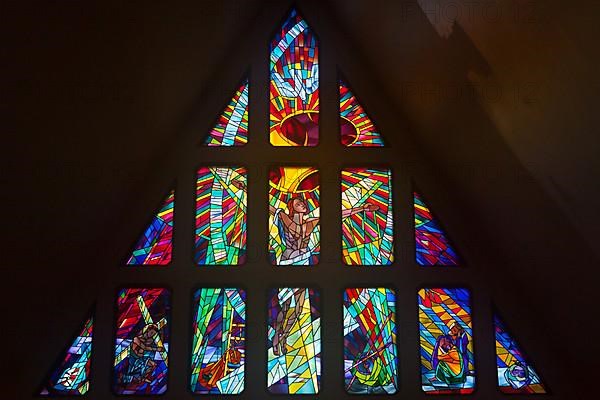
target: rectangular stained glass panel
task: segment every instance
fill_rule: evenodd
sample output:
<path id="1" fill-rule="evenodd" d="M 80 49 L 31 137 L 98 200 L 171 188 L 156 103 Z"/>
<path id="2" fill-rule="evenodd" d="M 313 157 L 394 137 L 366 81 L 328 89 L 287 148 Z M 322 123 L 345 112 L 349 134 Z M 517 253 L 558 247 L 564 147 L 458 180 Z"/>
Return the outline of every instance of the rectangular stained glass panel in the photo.
<path id="1" fill-rule="evenodd" d="M 313 265 L 319 262 L 320 242 L 319 219 L 320 215 L 319 188 L 319 174 L 317 169 L 310 167 L 276 167 L 269 170 L 269 259 L 273 265 Z"/>
<path id="2" fill-rule="evenodd" d="M 344 330 L 344 370 L 345 388 L 348 393 L 355 394 L 393 394 L 397 391 L 398 385 L 395 309 L 395 294 L 393 290 L 384 288 L 349 288 L 344 291 L 343 306 Z"/>
<path id="3" fill-rule="evenodd" d="M 200 265 L 239 265 L 245 263 L 246 253 L 246 221 L 247 187 L 246 169 L 242 167 L 203 167 L 198 170 L 196 189 L 196 222 L 195 245 L 195 262 Z"/>
<path id="4" fill-rule="evenodd" d="M 170 316 L 170 294 L 168 290 L 163 288 L 126 288 L 119 291 L 117 301 L 117 316 L 113 379 L 113 391 L 119 395 L 156 395 L 165 393 L 167 388 L 168 364 L 168 355 L 170 340 L 169 330 Z"/>
<path id="5" fill-rule="evenodd" d="M 470 301 L 470 294 L 467 289 L 457 288 L 424 288 L 418 292 L 421 369 L 422 390 L 429 394 L 468 394 L 473 392 L 475 388 L 475 375 Z"/>
<path id="6" fill-rule="evenodd" d="M 268 299 L 267 354 L 267 385 L 269 392 L 276 394 L 314 394 L 319 393 L 321 373 L 321 350 L 320 309 L 319 295 L 317 291 L 307 288 L 279 288 L 270 290 Z"/>
<path id="7" fill-rule="evenodd" d="M 393 211 L 391 189 L 391 170 L 384 168 L 350 168 L 342 170 L 341 176 L 342 250 L 344 263 L 350 265 L 390 265 L 393 261 Z"/>
<path id="8" fill-rule="evenodd" d="M 198 394 L 240 394 L 244 388 L 245 358 L 245 322 L 246 318 L 245 307 L 245 291 L 233 288 L 204 288 L 196 291 L 194 295 L 194 308 L 192 354 L 191 392 Z"/>
<path id="9" fill-rule="evenodd" d="M 319 114 L 319 75 L 318 46 L 316 37 L 306 22 L 296 11 L 292 10 L 282 27 L 277 32 L 270 45 L 270 143 L 275 146 L 317 146 L 319 138 L 318 118 Z"/>

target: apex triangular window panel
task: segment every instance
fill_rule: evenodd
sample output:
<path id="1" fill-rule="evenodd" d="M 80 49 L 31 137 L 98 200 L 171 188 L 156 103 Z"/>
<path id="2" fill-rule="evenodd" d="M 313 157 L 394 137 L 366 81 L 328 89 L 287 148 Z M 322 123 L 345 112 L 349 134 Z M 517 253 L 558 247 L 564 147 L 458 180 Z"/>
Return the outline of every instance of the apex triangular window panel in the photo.
<path id="1" fill-rule="evenodd" d="M 496 358 L 498 381 L 498 385 L 501 392 L 511 394 L 542 394 L 546 393 L 546 389 L 532 364 L 521 350 L 514 338 L 508 331 L 497 311 L 494 314 L 494 322 L 496 345 Z"/>
<path id="2" fill-rule="evenodd" d="M 373 122 L 350 89 L 348 85 L 341 79 L 339 82 L 339 97 L 340 127 L 341 141 L 344 146 L 353 147 L 383 147 L 384 143 L 381 135 Z"/>
<path id="3" fill-rule="evenodd" d="M 173 242 L 173 224 L 175 196 L 173 189 L 166 198 L 148 226 L 136 244 L 127 262 L 127 265 L 167 265 L 171 262 Z"/>
<path id="4" fill-rule="evenodd" d="M 62 396 L 66 395 L 71 396 L 85 395 L 88 391 L 90 386 L 90 373 L 93 337 L 93 328 L 94 322 L 93 315 L 89 315 L 80 332 L 71 343 L 58 365 L 54 368 L 40 391 L 40 395 L 47 396 Z"/>
<path id="5" fill-rule="evenodd" d="M 270 47 L 270 143 L 275 146 L 317 146 L 319 139 L 319 79 L 318 42 L 313 32 L 304 19 L 293 9 L 281 28 L 272 39 Z"/>
<path id="6" fill-rule="evenodd" d="M 249 118 L 248 114 L 249 92 L 249 82 L 246 78 L 243 83 L 238 88 L 233 97 L 220 116 L 216 124 L 207 137 L 204 144 L 208 146 L 222 146 L 226 147 L 233 146 L 242 146 L 246 144 L 248 140 L 248 128 Z"/>

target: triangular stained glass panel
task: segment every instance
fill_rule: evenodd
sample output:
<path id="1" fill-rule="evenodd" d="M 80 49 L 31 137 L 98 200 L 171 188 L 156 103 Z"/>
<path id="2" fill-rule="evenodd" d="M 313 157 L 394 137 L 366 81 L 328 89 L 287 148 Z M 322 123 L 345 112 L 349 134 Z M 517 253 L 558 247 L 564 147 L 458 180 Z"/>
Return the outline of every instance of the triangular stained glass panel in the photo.
<path id="1" fill-rule="evenodd" d="M 272 39 L 270 46 L 270 143 L 274 146 L 317 146 L 319 139 L 319 78 L 318 43 L 313 31 L 296 10 L 292 10 L 284 23 Z"/>
<path id="2" fill-rule="evenodd" d="M 248 140 L 248 105 L 249 83 L 247 78 L 239 87 L 230 102 L 223 111 L 214 127 L 206 138 L 205 145 L 210 146 L 242 146 L 246 144 Z"/>
<path id="3" fill-rule="evenodd" d="M 344 146 L 353 147 L 384 147 L 384 142 L 377 128 L 348 86 L 344 81 L 340 80 L 339 84 L 340 114 L 340 125 L 341 141 Z"/>
<path id="4" fill-rule="evenodd" d="M 494 315 L 495 338 L 496 344 L 496 361 L 497 367 L 498 385 L 501 392 L 509 394 L 545 394 L 546 390 L 539 376 L 508 330 L 496 311 Z"/>
<path id="5" fill-rule="evenodd" d="M 46 396 L 54 396 L 67 395 L 71 396 L 84 395 L 89 389 L 89 381 L 92 349 L 93 329 L 93 317 L 89 316 L 78 336 L 74 339 L 59 363 L 55 366 L 41 390 L 39 395 Z"/>
<path id="6" fill-rule="evenodd" d="M 127 265 L 167 265 L 171 262 L 173 235 L 174 197 L 174 190 L 172 190 L 163 203 L 161 207 L 155 215 L 151 222 L 137 242 L 132 253 L 127 261 Z"/>
<path id="7" fill-rule="evenodd" d="M 446 235 L 439 225 L 431 211 L 422 198 L 417 192 L 413 192 L 414 208 L 415 240 L 416 250 L 416 260 L 419 265 L 426 266 L 457 266 L 459 263 L 458 257 L 450 243 Z"/>

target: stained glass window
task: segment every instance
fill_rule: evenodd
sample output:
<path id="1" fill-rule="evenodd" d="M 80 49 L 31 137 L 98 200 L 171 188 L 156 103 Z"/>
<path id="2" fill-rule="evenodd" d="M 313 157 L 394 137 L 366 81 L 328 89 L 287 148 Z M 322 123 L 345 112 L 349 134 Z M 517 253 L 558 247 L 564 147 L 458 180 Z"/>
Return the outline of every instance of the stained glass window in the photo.
<path id="1" fill-rule="evenodd" d="M 129 265 L 167 265 L 171 262 L 173 231 L 174 199 L 174 191 L 171 191 L 156 214 L 153 218 L 150 224 L 139 239 L 127 263 Z"/>
<path id="2" fill-rule="evenodd" d="M 381 288 L 350 288 L 345 290 L 343 302 L 344 334 L 344 374 L 346 391 L 353 394 L 393 394 L 397 391 L 398 385 L 395 308 L 395 293 L 391 289 Z"/>
<path id="3" fill-rule="evenodd" d="M 66 395 L 73 396 L 86 394 L 89 389 L 90 381 L 90 371 L 93 337 L 93 318 L 91 315 L 86 321 L 82 329 L 76 338 L 72 342 L 59 364 L 53 370 L 39 394 L 45 396 Z"/>
<path id="4" fill-rule="evenodd" d="M 271 290 L 268 297 L 267 356 L 267 384 L 269 392 L 277 394 L 314 394 L 319 393 L 321 373 L 321 354 L 320 305 L 318 292 L 312 289 L 304 288 L 281 288 Z"/>
<path id="5" fill-rule="evenodd" d="M 269 257 L 272 264 L 277 265 L 314 265 L 319 261 L 320 246 L 319 219 L 320 215 L 319 198 L 319 175 L 317 169 L 310 167 L 279 167 L 270 169 L 269 176 Z"/>
<path id="6" fill-rule="evenodd" d="M 240 394 L 244 388 L 245 358 L 245 323 L 246 319 L 245 306 L 245 292 L 239 289 L 231 288 L 205 288 L 195 291 L 194 298 L 195 315 L 193 321 L 193 331 L 191 375 L 191 392 L 198 394 Z"/>
<path id="7" fill-rule="evenodd" d="M 501 392 L 509 394 L 541 394 L 546 393 L 545 387 L 533 366 L 528 360 L 514 339 L 497 313 L 495 313 L 494 318 L 496 349 L 496 361 L 497 367 L 498 385 Z"/>
<path id="8" fill-rule="evenodd" d="M 170 294 L 168 290 L 161 288 L 127 288 L 119 291 L 117 301 L 117 316 L 113 379 L 113 390 L 116 395 L 155 395 L 165 393 L 167 388 L 168 365 L 170 308 Z"/>
<path id="9" fill-rule="evenodd" d="M 428 288 L 420 290 L 418 294 L 422 390 L 429 394 L 465 394 L 472 393 L 475 388 L 475 377 L 471 318 L 470 295 L 468 289 L 454 288 Z"/>
<path id="10" fill-rule="evenodd" d="M 454 266 L 458 265 L 458 257 L 446 236 L 446 235 L 437 222 L 431 211 L 422 198 L 417 192 L 413 192 L 414 205 L 416 256 L 416 260 L 419 265 L 426 266 Z"/>
<path id="11" fill-rule="evenodd" d="M 344 146 L 369 147 L 383 147 L 384 143 L 382 138 L 375 125 L 344 81 L 340 80 L 339 85 L 340 107 L 340 119 L 341 141 Z"/>
<path id="12" fill-rule="evenodd" d="M 239 265 L 244 263 L 246 256 L 246 206 L 247 202 L 246 177 L 246 169 L 241 167 L 203 167 L 198 170 L 196 189 L 196 222 L 195 261 L 200 265 Z"/>
<path id="13" fill-rule="evenodd" d="M 246 144 L 248 140 L 248 104 L 249 84 L 247 78 L 237 90 L 230 102 L 220 116 L 215 126 L 209 134 L 205 142 L 206 146 L 242 146 Z"/>
<path id="14" fill-rule="evenodd" d="M 391 190 L 391 169 L 359 168 L 342 169 L 341 178 L 342 202 L 342 249 L 344 262 L 348 265 L 390 265 L 393 261 L 393 212 Z"/>
<path id="15" fill-rule="evenodd" d="M 292 10 L 290 14 L 271 42 L 270 47 L 270 143 L 275 146 L 317 146 L 319 138 L 319 77 L 318 46 L 316 37 L 305 21 L 296 11 Z"/>

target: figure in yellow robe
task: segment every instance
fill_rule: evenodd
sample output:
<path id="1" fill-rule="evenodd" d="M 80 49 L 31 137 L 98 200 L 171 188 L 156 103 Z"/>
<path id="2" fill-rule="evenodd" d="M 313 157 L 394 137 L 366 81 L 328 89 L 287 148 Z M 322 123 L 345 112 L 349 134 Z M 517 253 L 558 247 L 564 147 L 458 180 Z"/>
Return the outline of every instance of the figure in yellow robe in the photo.
<path id="1" fill-rule="evenodd" d="M 437 379 L 448 384 L 461 384 L 466 382 L 468 371 L 468 349 L 467 351 L 468 339 L 466 333 L 458 324 L 454 323 L 450 328 L 449 334 L 438 337 L 434 348 L 432 364 Z"/>

